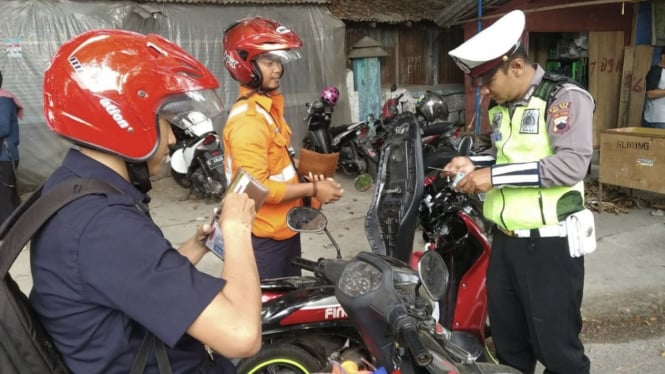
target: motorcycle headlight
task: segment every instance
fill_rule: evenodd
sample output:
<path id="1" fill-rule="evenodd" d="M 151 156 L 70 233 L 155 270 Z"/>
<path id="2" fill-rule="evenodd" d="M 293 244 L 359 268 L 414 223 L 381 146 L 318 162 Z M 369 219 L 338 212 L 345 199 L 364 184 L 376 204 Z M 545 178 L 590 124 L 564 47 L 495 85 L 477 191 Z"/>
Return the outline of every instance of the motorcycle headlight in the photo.
<path id="1" fill-rule="evenodd" d="M 374 290 L 378 289 L 382 281 L 382 273 L 374 266 L 364 262 L 355 262 L 348 265 L 343 272 L 338 284 L 340 291 L 351 297 L 357 297 L 365 295 Z"/>

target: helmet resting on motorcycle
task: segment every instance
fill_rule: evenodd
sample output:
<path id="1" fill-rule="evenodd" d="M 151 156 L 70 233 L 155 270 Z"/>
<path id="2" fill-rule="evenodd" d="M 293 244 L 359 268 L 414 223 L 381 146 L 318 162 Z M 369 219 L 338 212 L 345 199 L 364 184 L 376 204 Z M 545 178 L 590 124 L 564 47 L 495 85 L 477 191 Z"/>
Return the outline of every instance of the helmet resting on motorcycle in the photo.
<path id="1" fill-rule="evenodd" d="M 331 86 L 327 86 L 322 90 L 320 95 L 321 99 L 329 104 L 329 105 L 334 106 L 338 100 L 339 96 L 339 90 L 335 87 Z"/>
<path id="2" fill-rule="evenodd" d="M 447 104 L 441 95 L 431 91 L 425 91 L 418 99 L 416 103 L 416 111 L 424 117 L 427 122 L 433 122 L 437 120 L 446 120 L 449 113 Z"/>
<path id="3" fill-rule="evenodd" d="M 255 61 L 261 54 L 269 54 L 284 64 L 302 58 L 301 48 L 302 44 L 300 37 L 288 28 L 275 21 L 260 17 L 248 17 L 240 20 L 232 24 L 225 30 L 223 39 L 224 65 L 234 79 L 244 85 L 258 89 L 262 82 L 262 74 Z"/>
<path id="4" fill-rule="evenodd" d="M 110 29 L 99 29 L 85 32 L 64 43 L 55 54 L 45 72 L 43 88 L 45 118 L 48 126 L 55 133 L 81 146 L 116 155 L 125 160 L 129 168 L 142 164 L 154 154 L 159 144 L 159 117 L 165 118 L 174 126 L 189 126 L 193 120 L 209 120 L 222 112 L 222 102 L 215 90 L 220 86 L 213 74 L 198 61 L 180 47 L 159 35 L 146 35 L 124 30 Z"/>

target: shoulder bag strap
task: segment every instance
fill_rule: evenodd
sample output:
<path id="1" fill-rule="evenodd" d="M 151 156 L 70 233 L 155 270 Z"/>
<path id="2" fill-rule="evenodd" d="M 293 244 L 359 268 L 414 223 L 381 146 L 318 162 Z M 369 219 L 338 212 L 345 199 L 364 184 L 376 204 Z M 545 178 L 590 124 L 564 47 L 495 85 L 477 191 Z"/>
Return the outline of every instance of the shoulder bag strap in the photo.
<path id="1" fill-rule="evenodd" d="M 42 195 L 43 186 L 39 187 L 31 196 L 18 207 L 0 228 L 0 237 L 2 241 L 0 245 L 0 277 L 4 278 L 20 252 L 32 237 L 49 218 L 59 210 L 71 202 L 83 196 L 91 194 L 99 194 L 122 193 L 118 189 L 107 183 L 99 180 L 75 178 L 65 181 L 59 184 L 51 190 Z M 158 366 L 161 374 L 171 374 L 171 370 L 166 353 L 163 342 L 156 340 L 153 334 L 147 331 L 140 351 L 145 351 L 144 345 L 149 344 L 156 347 Z M 149 352 L 145 352 L 142 359 L 146 361 Z M 142 357 L 140 352 L 136 360 L 137 362 Z"/>
<path id="2" fill-rule="evenodd" d="M 135 359 L 130 370 L 130 374 L 140 374 L 144 373 L 147 362 L 153 348 L 154 348 L 159 374 L 172 374 L 172 371 L 164 343 L 158 339 L 147 329 L 145 335 Z"/>
<path id="3" fill-rule="evenodd" d="M 119 192 L 116 188 L 104 182 L 90 179 L 72 179 L 61 183 L 45 194 L 41 194 L 42 187 L 32 194 L 29 199 L 22 203 L 0 228 L 0 237 L 3 241 L 0 245 L 0 277 L 4 278 L 20 252 L 42 225 L 57 211 L 72 201 L 89 194 Z"/>

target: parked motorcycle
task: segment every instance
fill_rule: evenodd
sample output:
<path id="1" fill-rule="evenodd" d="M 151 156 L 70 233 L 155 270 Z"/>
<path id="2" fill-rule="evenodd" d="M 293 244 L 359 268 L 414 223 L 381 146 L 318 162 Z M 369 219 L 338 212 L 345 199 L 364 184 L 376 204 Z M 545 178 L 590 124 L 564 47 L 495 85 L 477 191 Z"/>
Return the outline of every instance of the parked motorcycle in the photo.
<path id="1" fill-rule="evenodd" d="M 442 258 L 433 250 L 421 256 L 416 271 L 403 262 L 392 257 L 368 252 L 361 252 L 351 260 L 336 259 L 332 260 L 321 259 L 316 262 L 300 259 L 299 265 L 315 274 L 315 278 L 333 286 L 335 299 L 341 304 L 340 310 L 345 311 L 362 342 L 363 346 L 356 346 L 357 342 L 350 343 L 350 339 L 316 366 L 306 366 L 303 361 L 297 361 L 293 355 L 285 356 L 294 352 L 302 353 L 306 350 L 286 350 L 282 344 L 282 358 L 262 356 L 263 361 L 250 368 L 239 366 L 239 373 L 275 372 L 299 373 L 317 371 L 329 371 L 333 362 L 353 361 L 357 368 L 379 372 L 426 373 L 519 373 L 513 369 L 496 364 L 476 362 L 475 356 L 452 339 L 453 335 L 449 330 L 441 326 L 432 316 L 434 302 L 445 296 L 448 278 L 447 268 Z M 321 211 L 306 207 L 292 209 L 287 218 L 290 227 L 297 231 L 314 232 L 326 229 L 327 220 Z M 317 345 L 318 341 L 314 338 L 310 344 Z M 266 343 L 259 355 L 266 352 Z M 282 366 L 276 367 L 274 362 L 281 362 Z M 269 348 L 281 347 L 273 344 Z"/>
<path id="2" fill-rule="evenodd" d="M 403 111 L 403 103 L 400 101 L 406 92 L 403 92 L 397 96 L 393 96 L 394 92 L 398 89 L 395 83 L 393 83 L 390 88 L 390 97 L 383 103 L 381 111 L 381 118 L 380 118 L 383 123 L 388 123 L 398 114 Z"/>
<path id="3" fill-rule="evenodd" d="M 367 354 L 360 336 L 335 296 L 335 285 L 326 279 L 316 275 L 306 276 L 270 279 L 262 281 L 262 324 L 263 346 L 260 352 L 254 356 L 238 361 L 237 372 L 241 374 L 258 373 L 295 373 L 304 374 L 320 371 L 329 365 L 329 360 L 344 357 L 361 357 Z M 287 224 L 293 229 L 303 232 L 313 232 L 324 231 L 337 251 L 336 260 L 329 261 L 342 261 L 340 249 L 333 237 L 322 222 L 326 217 L 322 215 L 318 216 L 317 210 L 310 207 L 291 211 L 287 218 Z M 293 264 L 309 271 L 312 263 L 304 259 L 296 259 Z"/>
<path id="4" fill-rule="evenodd" d="M 418 119 L 423 132 L 422 140 L 424 152 L 434 152 L 440 150 L 447 150 L 456 149 L 461 138 L 461 131 L 464 125 L 460 122 L 448 121 L 449 112 L 447 103 L 441 94 L 428 90 L 419 96 L 416 102 L 415 108 Z"/>
<path id="5" fill-rule="evenodd" d="M 397 126 L 404 117 L 414 115 L 420 131 L 421 146 L 425 167 L 425 174 L 431 174 L 430 167 L 440 168 L 446 160 L 457 154 L 456 150 L 462 137 L 461 130 L 464 124 L 448 121 L 448 105 L 441 95 L 431 91 L 427 91 L 418 98 L 415 107 L 415 112 L 411 112 L 404 109 L 404 103 L 400 101 L 404 93 L 393 97 L 392 93 L 398 89 L 394 83 L 391 88 L 391 97 L 383 103 L 381 120 L 375 126 L 377 135 L 372 142 L 374 153 L 380 154 L 384 143 L 393 127 Z"/>
<path id="6" fill-rule="evenodd" d="M 174 145 L 170 147 L 170 167 L 171 175 L 177 184 L 190 190 L 190 192 L 204 198 L 220 198 L 228 186 L 228 182 L 224 173 L 224 154 L 218 134 L 214 130 L 212 120 L 208 118 L 198 118 L 197 112 L 189 112 L 189 126 L 185 127 L 172 126 L 176 141 Z"/>
<path id="7" fill-rule="evenodd" d="M 347 175 L 356 176 L 366 173 L 376 175 L 376 157 L 372 154 L 373 150 L 363 140 L 370 131 L 373 123 L 372 119 L 346 125 L 331 127 L 331 117 L 340 92 L 335 87 L 326 87 L 321 93 L 320 98 L 308 104 L 308 113 L 305 119 L 308 132 L 302 143 L 304 148 L 326 154 L 339 152 L 338 169 Z"/>
<path id="8" fill-rule="evenodd" d="M 379 253 L 394 257 L 415 266 L 422 252 L 413 252 L 413 245 L 417 224 L 423 227 L 423 238 L 429 251 L 437 251 L 445 260 L 451 277 L 446 298 L 441 300 L 439 314 L 442 325 L 451 330 L 455 342 L 473 354 L 476 359 L 493 360 L 486 343 L 487 328 L 487 313 L 485 275 L 491 248 L 487 233 L 491 225 L 482 218 L 482 204 L 479 199 L 454 191 L 447 179 L 438 176 L 439 170 L 433 168 L 433 172 L 425 179 L 425 169 L 431 167 L 424 162 L 418 121 L 413 114 L 405 112 L 396 117 L 395 132 L 384 147 L 381 156 L 381 163 L 390 166 L 380 171 L 373 199 L 365 222 L 366 232 L 372 248 Z M 448 153 L 439 152 L 440 157 L 430 162 L 441 168 L 454 156 L 469 154 L 473 147 L 472 137 L 464 137 L 456 151 Z"/>

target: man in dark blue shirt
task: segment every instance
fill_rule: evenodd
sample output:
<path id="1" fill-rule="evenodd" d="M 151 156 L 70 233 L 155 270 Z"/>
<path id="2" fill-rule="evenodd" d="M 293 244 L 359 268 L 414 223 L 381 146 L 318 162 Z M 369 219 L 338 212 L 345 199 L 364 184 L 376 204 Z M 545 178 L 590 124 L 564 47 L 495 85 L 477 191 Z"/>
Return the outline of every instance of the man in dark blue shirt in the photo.
<path id="1" fill-rule="evenodd" d="M 29 300 L 73 373 L 129 373 L 145 334 L 149 331 L 167 346 L 168 361 L 174 373 L 232 373 L 235 369 L 228 358 L 250 356 L 259 350 L 261 342 L 259 279 L 251 245 L 251 227 L 255 216 L 254 203 L 246 194 L 226 194 L 219 220 L 225 241 L 225 263 L 219 279 L 198 271 L 194 265 L 208 252 L 203 242 L 211 228 L 207 225 L 199 227 L 195 236 L 175 250 L 147 213 L 151 175 L 156 175 L 168 157 L 168 146 L 176 141 L 170 126 L 189 126 L 191 118 L 211 118 L 222 111 L 221 101 L 214 90 L 219 87 L 216 79 L 203 65 L 173 43 L 157 35 L 145 35 L 119 30 L 94 30 L 82 34 L 65 43 L 54 56 L 44 78 L 44 109 L 47 123 L 52 131 L 79 146 L 79 150 L 71 149 L 62 164 L 46 181 L 45 191 L 70 178 L 91 178 L 109 183 L 118 190 L 118 194 L 84 196 L 61 209 L 44 227 L 32 242 L 31 265 L 34 284 Z M 155 358 L 151 356 L 145 372 L 157 372 Z"/>
<path id="2" fill-rule="evenodd" d="M 22 119 L 22 106 L 19 100 L 8 90 L 2 89 L 3 79 L 2 73 L 0 70 L 0 225 L 8 217 L 19 204 L 19 199 L 17 185 L 16 170 L 19 160 L 18 146 L 19 142 L 19 134 L 18 119 Z"/>

